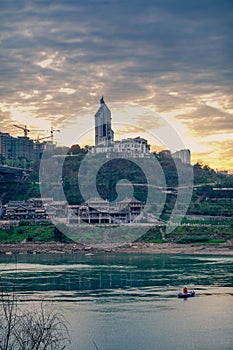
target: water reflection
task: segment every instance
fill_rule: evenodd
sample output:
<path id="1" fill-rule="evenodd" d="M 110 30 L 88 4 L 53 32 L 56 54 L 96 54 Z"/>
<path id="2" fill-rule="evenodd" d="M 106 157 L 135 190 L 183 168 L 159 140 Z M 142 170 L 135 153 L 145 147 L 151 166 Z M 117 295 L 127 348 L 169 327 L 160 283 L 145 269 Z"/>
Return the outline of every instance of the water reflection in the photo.
<path id="1" fill-rule="evenodd" d="M 132 296 L 136 288 L 144 289 L 144 292 L 148 295 L 152 290 L 154 294 L 160 295 L 161 293 L 170 295 L 170 291 L 177 290 L 185 284 L 193 288 L 199 286 L 212 286 L 231 287 L 233 282 L 232 265 L 232 257 L 223 257 L 164 255 L 122 254 L 99 254 L 92 256 L 62 254 L 64 255 L 37 255 L 17 256 L 17 262 L 10 260 L 6 261 L 6 257 L 0 256 L 0 262 L 1 274 L 6 284 L 10 284 L 17 267 L 16 289 L 20 292 L 43 292 L 54 291 L 79 293 L 89 291 L 89 295 L 94 292 L 96 296 L 101 291 L 108 295 L 108 291 L 117 290 L 130 290 Z"/>
<path id="2" fill-rule="evenodd" d="M 93 340 L 101 350 L 138 350 L 165 350 L 169 349 L 176 350 L 184 349 L 189 350 L 232 350 L 232 312 L 230 308 L 233 292 L 232 286 L 233 278 L 232 269 L 233 257 L 164 255 L 122 254 L 100 254 L 95 256 L 75 255 L 30 255 L 26 256 L 18 255 L 16 264 L 14 257 L 0 256 L 1 277 L 8 286 L 12 285 L 16 275 L 16 289 L 23 306 L 30 307 L 32 301 L 44 299 L 58 302 L 56 304 L 69 321 L 71 330 L 72 343 L 68 350 L 94 350 Z M 185 301 L 177 298 L 177 293 L 184 284 L 196 289 L 198 297 Z"/>

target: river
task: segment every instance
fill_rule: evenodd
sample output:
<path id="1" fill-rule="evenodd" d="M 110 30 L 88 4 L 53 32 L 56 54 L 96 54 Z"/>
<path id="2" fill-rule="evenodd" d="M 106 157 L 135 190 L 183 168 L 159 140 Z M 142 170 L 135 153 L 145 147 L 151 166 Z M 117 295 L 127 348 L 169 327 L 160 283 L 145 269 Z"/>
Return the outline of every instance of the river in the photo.
<path id="1" fill-rule="evenodd" d="M 72 342 L 66 349 L 73 350 L 95 350 L 97 345 L 99 350 L 226 350 L 232 349 L 233 339 L 233 305 L 232 301 L 233 291 L 233 257 L 227 256 L 166 255 L 140 254 L 102 254 L 93 255 L 56 254 L 48 255 L 17 255 L 17 262 L 13 256 L 0 256 L 0 263 L 1 275 L 6 284 L 10 285 L 17 267 L 16 287 L 18 296 L 23 304 L 37 303 L 42 299 L 52 303 L 63 313 L 70 324 L 70 330 Z M 196 290 L 196 297 L 186 300 L 178 299 L 177 294 L 184 285 Z"/>

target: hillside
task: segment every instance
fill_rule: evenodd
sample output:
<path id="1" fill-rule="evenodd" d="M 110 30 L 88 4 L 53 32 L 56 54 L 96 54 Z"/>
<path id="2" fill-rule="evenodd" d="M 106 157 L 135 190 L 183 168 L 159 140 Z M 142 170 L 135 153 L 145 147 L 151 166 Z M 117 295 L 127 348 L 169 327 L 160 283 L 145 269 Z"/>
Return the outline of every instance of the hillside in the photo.
<path id="1" fill-rule="evenodd" d="M 62 175 L 62 185 L 67 200 L 69 204 L 78 204 L 84 201 L 82 194 L 83 191 L 88 193 L 89 184 L 95 184 L 95 168 L 97 176 L 97 189 L 101 197 L 110 201 L 115 200 L 117 195 L 117 183 L 121 180 L 126 178 L 130 183 L 134 184 L 134 194 L 135 198 L 145 203 L 148 193 L 148 188 L 147 184 L 153 181 L 154 187 L 159 187 L 164 186 L 171 189 L 170 193 L 166 193 L 165 204 L 162 213 L 162 217 L 165 221 L 169 218 L 177 198 L 176 188 L 178 185 L 178 177 L 176 167 L 172 158 L 164 156 L 162 152 L 154 155 L 158 164 L 154 169 L 153 161 L 147 160 L 147 177 L 140 168 L 140 160 L 138 160 L 138 165 L 126 159 L 119 159 L 116 161 L 107 161 L 104 155 L 94 156 L 90 161 L 92 171 L 88 171 L 83 175 L 79 176 L 80 167 L 86 154 L 86 148 L 81 148 L 76 144 L 69 150 L 66 158 L 53 158 L 54 172 L 56 176 L 56 164 L 60 165 L 64 161 Z M 233 175 L 224 175 L 216 172 L 207 166 L 198 163 L 193 166 L 194 182 L 193 194 L 187 215 L 192 216 L 201 215 L 211 217 L 219 216 L 230 218 L 233 216 L 232 198 L 233 194 Z M 0 183 L 0 193 L 2 202 L 6 203 L 10 200 L 24 200 L 34 197 L 40 197 L 39 178 L 39 172 L 40 162 L 34 162 L 32 166 L 30 175 L 26 181 L 22 183 Z M 49 173 L 48 178 L 44 185 L 47 186 L 47 191 L 51 197 L 57 198 L 58 194 L 57 188 L 61 185 L 58 181 L 55 175 L 54 180 Z M 156 197 L 157 204 L 161 195 L 161 191 L 152 190 L 149 195 Z M 186 169 L 190 165 L 180 164 L 179 167 L 185 174 Z M 82 183 L 82 190 L 80 192 L 80 180 Z M 99 164 L 104 164 L 99 170 Z M 164 175 L 164 179 L 161 183 L 161 181 Z M 57 182 L 57 186 L 53 185 Z"/>

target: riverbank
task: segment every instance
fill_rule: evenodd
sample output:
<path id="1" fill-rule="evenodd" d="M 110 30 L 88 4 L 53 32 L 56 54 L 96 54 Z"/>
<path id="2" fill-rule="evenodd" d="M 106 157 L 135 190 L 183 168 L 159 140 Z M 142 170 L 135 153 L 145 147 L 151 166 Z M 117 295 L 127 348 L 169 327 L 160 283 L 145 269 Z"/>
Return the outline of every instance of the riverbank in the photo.
<path id="1" fill-rule="evenodd" d="M 62 254 L 66 253 L 77 254 L 84 254 L 89 255 L 103 252 L 110 253 L 130 253 L 165 254 L 178 254 L 221 255 L 233 255 L 233 241 L 228 241 L 223 243 L 214 245 L 210 244 L 187 244 L 165 243 L 146 243 L 142 242 L 134 243 L 129 243 L 119 246 L 114 246 L 110 245 L 106 246 L 97 246 L 93 247 L 72 242 L 73 243 L 49 242 L 45 243 L 43 242 L 37 243 L 33 242 L 17 243 L 5 243 L 0 244 L 0 254 L 10 255 L 15 254 Z"/>

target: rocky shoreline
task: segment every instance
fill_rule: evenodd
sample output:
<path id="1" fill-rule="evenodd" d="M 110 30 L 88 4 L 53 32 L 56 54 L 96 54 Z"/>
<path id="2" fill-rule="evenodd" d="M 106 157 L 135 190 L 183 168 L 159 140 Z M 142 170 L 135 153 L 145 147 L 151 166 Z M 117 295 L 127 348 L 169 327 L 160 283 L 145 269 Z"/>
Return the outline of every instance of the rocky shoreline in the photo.
<path id="1" fill-rule="evenodd" d="M 65 254 L 63 253 L 72 254 L 84 254 L 88 255 L 105 252 L 108 253 L 137 253 L 160 254 L 178 254 L 221 255 L 233 255 L 233 244 L 232 240 L 227 242 L 215 245 L 201 244 L 186 244 L 164 243 L 160 244 L 154 243 L 127 243 L 120 246 L 113 246 L 109 245 L 105 246 L 89 246 L 74 242 L 70 243 L 53 242 L 41 243 L 29 242 L 12 244 L 8 243 L 0 244 L 0 255 L 23 254 Z"/>

